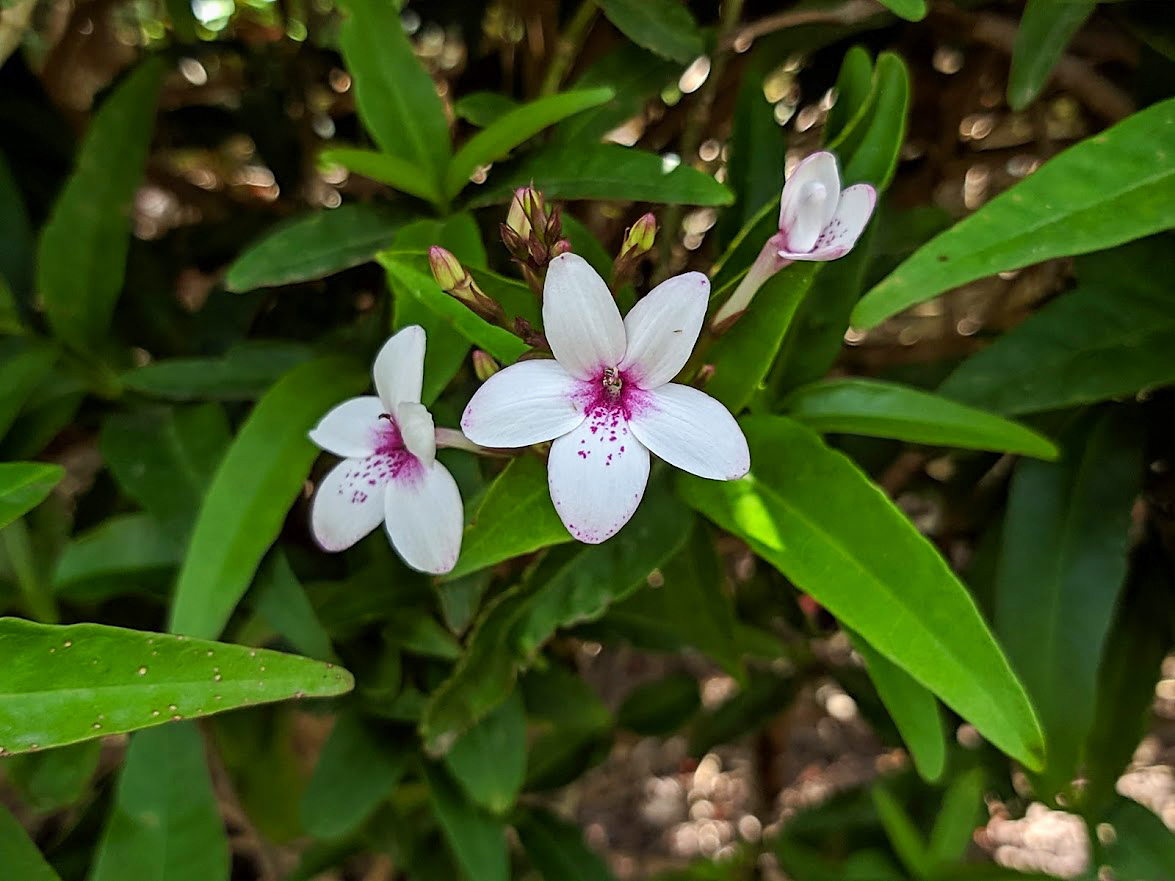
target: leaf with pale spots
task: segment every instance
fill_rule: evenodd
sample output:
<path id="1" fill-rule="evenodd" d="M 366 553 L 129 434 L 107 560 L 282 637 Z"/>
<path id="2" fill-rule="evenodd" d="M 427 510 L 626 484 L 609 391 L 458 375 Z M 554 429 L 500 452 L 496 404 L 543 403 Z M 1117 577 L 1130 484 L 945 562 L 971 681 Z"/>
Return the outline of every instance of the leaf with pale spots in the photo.
<path id="1" fill-rule="evenodd" d="M 243 707 L 294 698 L 332 696 L 350 691 L 354 680 L 346 670 L 302 657 L 243 646 L 91 624 L 51 626 L 13 618 L 0 618 L 0 755 L 29 752 Z"/>

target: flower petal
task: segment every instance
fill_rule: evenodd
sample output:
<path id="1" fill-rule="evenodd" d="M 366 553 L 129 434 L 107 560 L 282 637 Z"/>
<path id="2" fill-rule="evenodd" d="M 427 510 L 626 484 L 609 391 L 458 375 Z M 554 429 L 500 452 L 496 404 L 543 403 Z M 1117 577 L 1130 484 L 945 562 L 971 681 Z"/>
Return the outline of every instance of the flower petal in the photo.
<path id="1" fill-rule="evenodd" d="M 597 378 L 604 367 L 615 367 L 624 356 L 626 344 L 625 328 L 616 304 L 605 282 L 583 258 L 573 253 L 565 253 L 550 261 L 544 287 L 543 310 L 544 333 L 557 360 L 574 377 L 585 380 Z"/>
<path id="2" fill-rule="evenodd" d="M 365 396 L 347 400 L 330 410 L 309 433 L 310 439 L 320 448 L 344 458 L 363 458 L 373 454 L 378 444 L 380 415 L 386 412 L 379 398 L 372 396 Z"/>
<path id="3" fill-rule="evenodd" d="M 418 325 L 409 325 L 393 335 L 382 347 L 375 360 L 373 370 L 375 385 L 386 412 L 395 414 L 396 406 L 402 402 L 420 403 L 426 342 L 425 330 Z"/>
<path id="4" fill-rule="evenodd" d="M 845 189 L 842 194 L 834 216 L 817 240 L 807 260 L 833 260 L 845 255 L 853 248 L 872 216 L 877 198 L 875 189 L 870 184 L 858 184 Z"/>
<path id="5" fill-rule="evenodd" d="M 429 467 L 435 459 L 436 449 L 436 436 L 433 418 L 427 409 L 419 403 L 403 402 L 396 409 L 396 421 L 404 445 L 408 452 L 417 458 L 424 467 Z"/>
<path id="6" fill-rule="evenodd" d="M 624 320 L 627 342 L 627 350 L 619 368 L 642 389 L 655 388 L 668 382 L 683 368 L 695 345 L 705 317 L 710 289 L 709 279 L 701 272 L 689 272 L 666 280 L 655 288 L 632 308 Z"/>
<path id="7" fill-rule="evenodd" d="M 791 252 L 806 253 L 810 251 L 822 231 L 834 215 L 840 193 L 840 181 L 835 157 L 829 152 L 818 152 L 809 156 L 798 165 L 786 183 L 781 198 L 779 228 L 788 244 L 786 249 Z"/>
<path id="8" fill-rule="evenodd" d="M 313 536 L 323 549 L 332 552 L 345 550 L 376 528 L 384 518 L 385 482 L 372 474 L 372 459 L 350 458 L 341 462 L 327 474 L 319 484 L 311 508 L 311 525 Z"/>
<path id="9" fill-rule="evenodd" d="M 462 501 L 458 488 L 450 473 L 440 462 L 434 461 L 430 467 L 405 470 L 387 484 L 385 502 L 385 523 L 392 545 L 408 566 L 419 571 L 435 574 L 445 573 L 453 568 L 459 555 L 464 521 Z"/>
<path id="10" fill-rule="evenodd" d="M 575 430 L 556 439 L 551 447 L 548 465 L 548 481 L 551 497 L 557 512 L 570 533 L 581 542 L 596 544 L 610 538 L 631 518 L 643 496 L 649 473 L 650 460 L 648 451 L 631 433 L 618 411 L 599 408 Z"/>
<path id="11" fill-rule="evenodd" d="M 467 437 L 478 444 L 493 447 L 519 447 L 553 439 L 577 427 L 584 419 L 583 405 L 578 401 L 587 396 L 584 384 L 570 375 L 558 362 L 550 360 L 531 360 L 516 363 L 491 376 L 472 397 L 462 416 L 461 427 Z"/>
<path id="12" fill-rule="evenodd" d="M 675 466 L 696 475 L 711 479 L 730 480 L 740 478 L 748 472 L 750 465 L 749 449 L 743 432 L 729 411 L 717 400 L 694 388 L 678 384 L 668 384 L 649 393 L 649 399 L 645 405 L 633 410 L 629 424 L 633 434 L 656 455 Z"/>

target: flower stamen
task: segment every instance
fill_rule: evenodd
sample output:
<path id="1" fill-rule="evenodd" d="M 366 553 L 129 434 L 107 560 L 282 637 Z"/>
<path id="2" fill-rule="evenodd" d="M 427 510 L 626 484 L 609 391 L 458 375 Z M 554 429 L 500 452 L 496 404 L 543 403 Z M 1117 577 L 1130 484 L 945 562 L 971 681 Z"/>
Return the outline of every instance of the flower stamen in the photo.
<path id="1" fill-rule="evenodd" d="M 614 401 L 619 399 L 623 385 L 623 381 L 618 370 L 613 367 L 606 367 L 603 372 L 601 383 L 605 393 L 609 400 Z"/>

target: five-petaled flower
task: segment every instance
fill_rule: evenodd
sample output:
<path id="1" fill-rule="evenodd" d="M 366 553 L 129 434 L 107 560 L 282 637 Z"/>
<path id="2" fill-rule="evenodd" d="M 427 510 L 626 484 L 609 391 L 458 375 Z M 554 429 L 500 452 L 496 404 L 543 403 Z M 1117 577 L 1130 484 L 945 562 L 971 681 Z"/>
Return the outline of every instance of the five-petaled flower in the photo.
<path id="1" fill-rule="evenodd" d="M 613 535 L 630 519 L 642 498 L 650 470 L 650 450 L 674 466 L 706 478 L 729 480 L 745 476 L 750 464 L 748 445 L 740 428 L 723 404 L 695 388 L 669 382 L 684 367 L 700 332 L 708 302 L 709 280 L 697 271 L 673 277 L 655 288 L 622 319 L 606 284 L 583 258 L 568 252 L 551 260 L 545 282 L 542 313 L 545 334 L 556 360 L 529 360 L 515 363 L 489 378 L 473 396 L 460 422 L 468 439 L 490 447 L 519 447 L 552 440 L 548 465 L 548 482 L 553 504 L 570 533 L 581 541 L 598 544 Z"/>
<path id="2" fill-rule="evenodd" d="M 739 286 L 714 317 L 713 326 L 718 327 L 746 309 L 760 286 L 769 278 L 792 261 L 830 261 L 842 257 L 853 248 L 872 215 L 876 202 L 876 190 L 870 184 L 857 184 L 842 190 L 836 160 L 831 152 L 817 152 L 801 161 L 785 184 L 781 197 L 778 232 L 770 237 Z"/>
<path id="3" fill-rule="evenodd" d="M 373 373 L 377 395 L 349 399 L 331 410 L 310 433 L 310 439 L 321 448 L 344 458 L 321 482 L 313 502 L 311 517 L 312 532 L 320 545 L 327 551 L 344 551 L 383 522 L 393 547 L 410 567 L 430 574 L 451 571 L 459 554 L 463 524 L 463 508 L 458 488 L 448 470 L 435 457 L 437 443 L 432 416 L 420 402 L 426 339 L 423 328 L 414 325 L 404 328 L 388 340 L 375 359 Z"/>

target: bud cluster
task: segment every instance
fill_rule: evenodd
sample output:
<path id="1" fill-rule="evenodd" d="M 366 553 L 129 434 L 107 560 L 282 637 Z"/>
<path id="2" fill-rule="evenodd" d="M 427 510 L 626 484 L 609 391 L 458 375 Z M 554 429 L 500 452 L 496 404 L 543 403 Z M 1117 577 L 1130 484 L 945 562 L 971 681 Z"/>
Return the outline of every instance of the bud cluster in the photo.
<path id="1" fill-rule="evenodd" d="M 541 193 L 532 187 L 517 189 L 510 203 L 506 222 L 500 225 L 500 232 L 503 243 L 515 261 L 521 268 L 528 284 L 537 291 L 541 291 L 541 283 L 546 266 L 552 258 L 571 250 L 569 241 L 562 238 L 562 227 L 560 210 L 557 205 L 548 211 Z"/>

